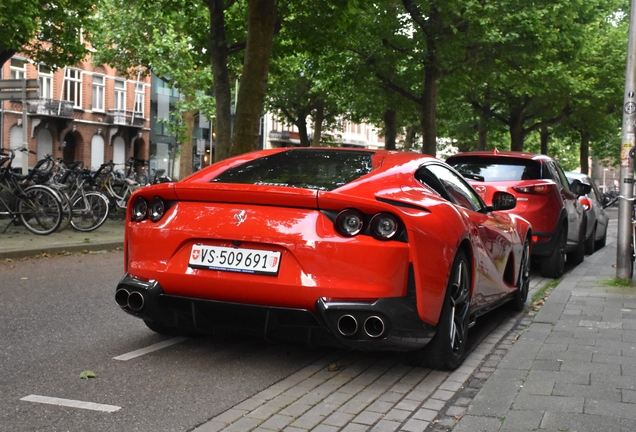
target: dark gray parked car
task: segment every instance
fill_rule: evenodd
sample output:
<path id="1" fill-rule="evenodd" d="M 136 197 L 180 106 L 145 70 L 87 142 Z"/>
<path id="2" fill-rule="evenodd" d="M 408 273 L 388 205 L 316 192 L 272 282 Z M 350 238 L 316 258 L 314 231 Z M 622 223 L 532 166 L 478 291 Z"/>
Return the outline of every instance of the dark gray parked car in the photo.
<path id="1" fill-rule="evenodd" d="M 606 242 L 607 228 L 609 218 L 603 207 L 602 195 L 594 181 L 588 175 L 576 172 L 565 172 L 570 183 L 576 179 L 583 183 L 588 184 L 592 187 L 591 191 L 585 196 L 578 197 L 587 210 L 588 218 L 585 247 L 585 251 L 588 255 L 605 246 Z"/>

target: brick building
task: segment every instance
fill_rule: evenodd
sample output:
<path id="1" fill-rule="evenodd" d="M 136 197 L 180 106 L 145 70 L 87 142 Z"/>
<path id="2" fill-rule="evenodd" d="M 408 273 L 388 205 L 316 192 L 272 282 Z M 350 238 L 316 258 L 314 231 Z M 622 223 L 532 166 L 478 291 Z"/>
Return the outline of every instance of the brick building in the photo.
<path id="1" fill-rule="evenodd" d="M 47 153 L 68 162 L 80 159 L 86 167 L 97 169 L 100 164 L 112 160 L 117 164 L 122 164 L 131 156 L 143 160 L 149 160 L 150 134 L 150 78 L 128 79 L 122 76 L 115 70 L 105 65 L 94 65 L 89 59 L 73 66 L 62 67 L 54 71 L 42 64 L 36 64 L 23 56 L 16 55 L 0 68 L 0 79 L 27 79 L 38 78 L 40 98 L 27 101 L 27 138 L 28 148 L 36 153 L 29 155 L 27 166 L 31 167 Z M 23 102 L 19 100 L 0 101 L 0 147 L 21 148 L 23 139 Z M 22 167 L 22 153 L 17 151 L 13 167 Z"/>

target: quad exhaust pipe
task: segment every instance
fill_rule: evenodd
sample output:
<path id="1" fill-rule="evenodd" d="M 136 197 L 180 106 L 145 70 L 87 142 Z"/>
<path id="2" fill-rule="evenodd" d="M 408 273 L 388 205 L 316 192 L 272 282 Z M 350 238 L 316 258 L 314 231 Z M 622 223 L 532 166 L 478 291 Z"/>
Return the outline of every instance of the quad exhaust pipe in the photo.
<path id="1" fill-rule="evenodd" d="M 340 317 L 337 322 L 337 329 L 342 336 L 349 337 L 353 336 L 358 332 L 359 328 L 358 320 L 352 314 L 345 314 Z M 366 335 L 371 338 L 380 338 L 385 332 L 386 326 L 382 318 L 375 316 L 370 316 L 364 320 L 363 328 Z"/>
<path id="2" fill-rule="evenodd" d="M 123 308 L 127 308 L 134 312 L 138 312 L 143 308 L 145 301 L 144 296 L 140 292 L 136 291 L 130 292 L 125 289 L 120 289 L 116 291 L 115 298 L 116 302 L 119 306 Z"/>

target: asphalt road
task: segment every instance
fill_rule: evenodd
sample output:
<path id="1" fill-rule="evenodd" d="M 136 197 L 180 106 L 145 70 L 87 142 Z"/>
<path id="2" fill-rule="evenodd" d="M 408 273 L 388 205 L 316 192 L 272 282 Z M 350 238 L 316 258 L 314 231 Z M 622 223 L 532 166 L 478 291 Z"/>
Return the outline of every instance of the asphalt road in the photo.
<path id="1" fill-rule="evenodd" d="M 122 252 L 94 255 L 68 256 L 0 264 L 0 346 L 0 431 L 35 430 L 58 431 L 174 431 L 189 430 L 303 367 L 326 355 L 330 350 L 312 350 L 303 345 L 273 345 L 262 340 L 244 337 L 228 339 L 213 337 L 192 339 L 125 361 L 113 358 L 171 339 L 152 333 L 141 321 L 123 313 L 114 302 L 114 289 L 122 271 Z M 96 411 L 20 400 L 31 395 L 108 405 L 102 409 L 119 409 L 113 412 Z M 83 371 L 95 371 L 97 378 L 80 379 Z"/>
<path id="2" fill-rule="evenodd" d="M 0 430 L 93 431 L 186 431 L 194 428 L 251 396 L 308 365 L 330 354 L 346 356 L 347 352 L 331 349 L 311 349 L 301 344 L 272 344 L 258 338 L 209 336 L 180 341 L 153 333 L 141 321 L 122 312 L 114 301 L 114 289 L 122 273 L 122 252 L 111 252 L 102 254 L 76 255 L 0 263 L 0 345 Z M 471 346 L 475 346 L 512 313 L 503 308 L 481 318 L 468 334 Z M 59 405 L 87 403 L 98 404 L 87 409 Z M 166 341 L 175 344 L 149 352 L 144 351 Z M 97 378 L 80 379 L 84 371 L 96 372 Z M 128 356 L 129 360 L 114 359 Z"/>

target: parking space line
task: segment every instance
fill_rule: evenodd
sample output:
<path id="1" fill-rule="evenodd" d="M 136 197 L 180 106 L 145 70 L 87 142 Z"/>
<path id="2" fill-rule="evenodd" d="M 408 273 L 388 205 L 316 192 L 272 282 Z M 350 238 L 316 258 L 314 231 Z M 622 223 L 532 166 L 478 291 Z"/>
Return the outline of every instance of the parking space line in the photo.
<path id="1" fill-rule="evenodd" d="M 175 337 L 159 343 L 124 354 L 115 357 L 112 359 L 123 361 L 127 361 L 141 356 L 170 346 L 184 341 L 190 339 L 186 337 Z"/>
<path id="2" fill-rule="evenodd" d="M 51 397 L 35 395 L 29 395 L 19 400 L 39 403 L 83 409 L 106 412 L 115 412 L 121 409 L 121 407 L 117 406 L 88 402 L 73 400 Z"/>

